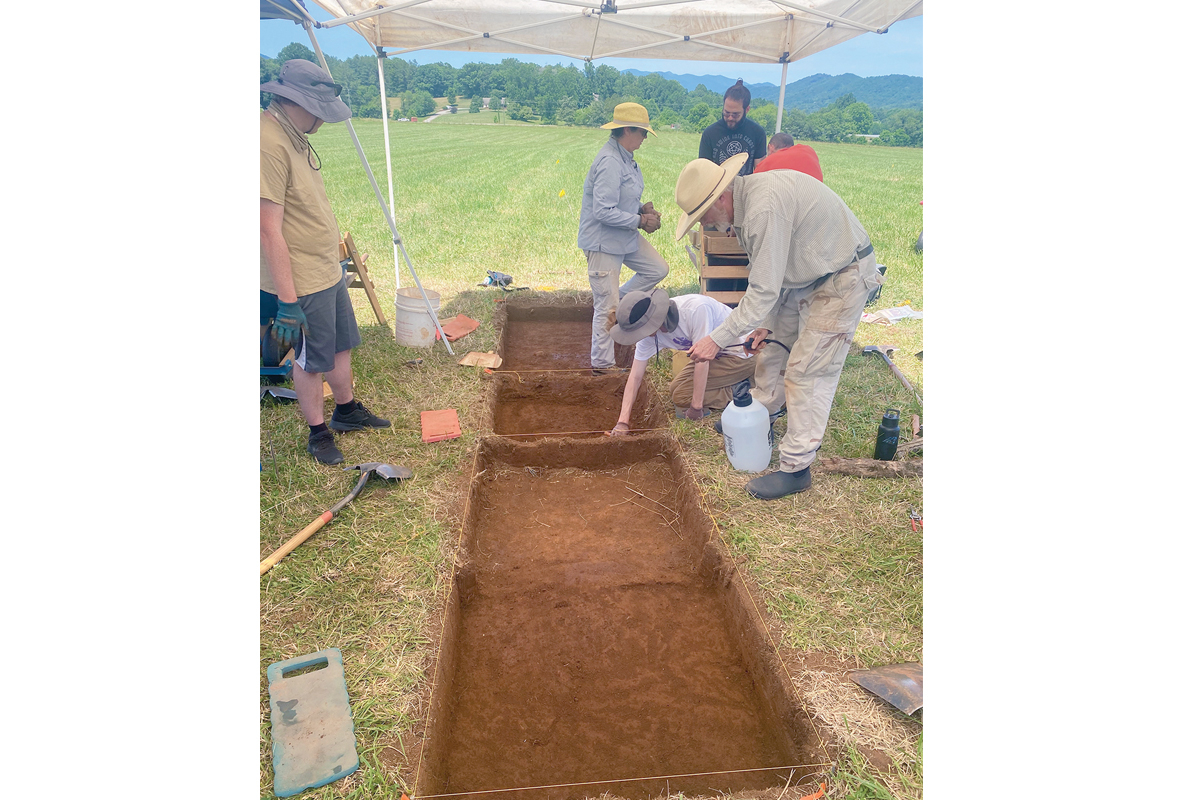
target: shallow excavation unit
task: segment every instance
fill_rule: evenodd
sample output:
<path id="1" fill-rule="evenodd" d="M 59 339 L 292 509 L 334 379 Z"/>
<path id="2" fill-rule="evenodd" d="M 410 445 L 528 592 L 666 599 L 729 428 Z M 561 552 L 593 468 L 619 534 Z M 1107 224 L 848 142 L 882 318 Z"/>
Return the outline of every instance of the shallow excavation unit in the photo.
<path id="1" fill-rule="evenodd" d="M 528 800 L 571 800 L 605 794 L 634 797 L 681 791 L 696 795 L 805 785 L 830 766 L 825 747 L 801 704 L 742 576 L 734 567 L 670 427 L 664 404 L 646 381 L 634 409 L 637 435 L 615 438 L 603 435 L 616 421 L 625 375 L 592 376 L 589 365 L 591 305 L 545 306 L 509 301 L 498 312 L 504 365 L 489 386 L 488 434 L 479 443 L 441 636 L 415 787 L 416 798 L 450 795 Z M 627 365 L 633 351 L 616 354 Z"/>

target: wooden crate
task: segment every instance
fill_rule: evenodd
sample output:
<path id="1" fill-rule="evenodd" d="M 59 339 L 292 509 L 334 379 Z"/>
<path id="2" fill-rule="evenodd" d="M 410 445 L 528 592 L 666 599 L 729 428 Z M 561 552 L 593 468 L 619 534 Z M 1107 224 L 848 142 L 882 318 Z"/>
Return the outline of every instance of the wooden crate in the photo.
<path id="1" fill-rule="evenodd" d="M 749 259 L 736 237 L 726 236 L 709 231 L 691 230 L 688 237 L 696 253 L 701 293 L 733 307 L 740 301 L 748 286 Z"/>

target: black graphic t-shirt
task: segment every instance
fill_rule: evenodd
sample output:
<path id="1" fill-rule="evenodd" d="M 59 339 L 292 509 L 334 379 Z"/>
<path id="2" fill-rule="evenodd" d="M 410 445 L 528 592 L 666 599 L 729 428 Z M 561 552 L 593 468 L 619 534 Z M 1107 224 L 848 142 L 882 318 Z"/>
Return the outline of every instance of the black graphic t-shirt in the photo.
<path id="1" fill-rule="evenodd" d="M 723 120 L 717 121 L 703 131 L 699 149 L 699 157 L 721 164 L 729 158 L 743 152 L 748 152 L 750 156 L 738 175 L 748 175 L 753 172 L 755 160 L 764 158 L 767 154 L 767 142 L 764 129 L 757 123 L 747 117 L 744 117 L 734 129 L 730 129 Z"/>

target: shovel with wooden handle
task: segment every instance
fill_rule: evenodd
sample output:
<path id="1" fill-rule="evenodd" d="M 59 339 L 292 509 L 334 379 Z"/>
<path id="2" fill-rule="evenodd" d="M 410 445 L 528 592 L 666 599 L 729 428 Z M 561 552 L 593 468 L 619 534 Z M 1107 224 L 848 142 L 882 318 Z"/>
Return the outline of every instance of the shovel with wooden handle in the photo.
<path id="1" fill-rule="evenodd" d="M 377 462 L 368 462 L 345 468 L 347 470 L 361 470 L 361 475 L 352 492 L 295 535 L 291 539 L 260 563 L 260 576 L 267 572 L 293 550 L 314 534 L 330 521 L 349 503 L 356 498 L 372 475 L 377 474 L 386 479 L 407 479 L 413 476 L 412 471 L 407 467 Z"/>
<path id="2" fill-rule="evenodd" d="M 866 346 L 862 351 L 862 355 L 867 356 L 873 354 L 877 354 L 882 357 L 892 373 L 898 378 L 905 388 L 912 392 L 916 396 L 918 403 L 923 405 L 923 401 L 910 382 L 890 359 L 889 353 L 896 349 L 892 347 Z"/>

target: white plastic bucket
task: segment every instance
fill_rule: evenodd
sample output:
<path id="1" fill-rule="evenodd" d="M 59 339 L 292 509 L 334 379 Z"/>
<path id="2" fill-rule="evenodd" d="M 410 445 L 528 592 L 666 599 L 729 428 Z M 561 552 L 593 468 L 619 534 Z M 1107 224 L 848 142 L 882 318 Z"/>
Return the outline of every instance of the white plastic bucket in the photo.
<path id="1" fill-rule="evenodd" d="M 396 321 L 395 326 L 395 336 L 398 344 L 415 347 L 430 347 L 436 342 L 437 326 L 431 316 L 420 291 L 414 287 L 397 288 L 395 300 Z M 435 315 L 440 307 L 440 295 L 436 292 L 425 290 Z"/>

